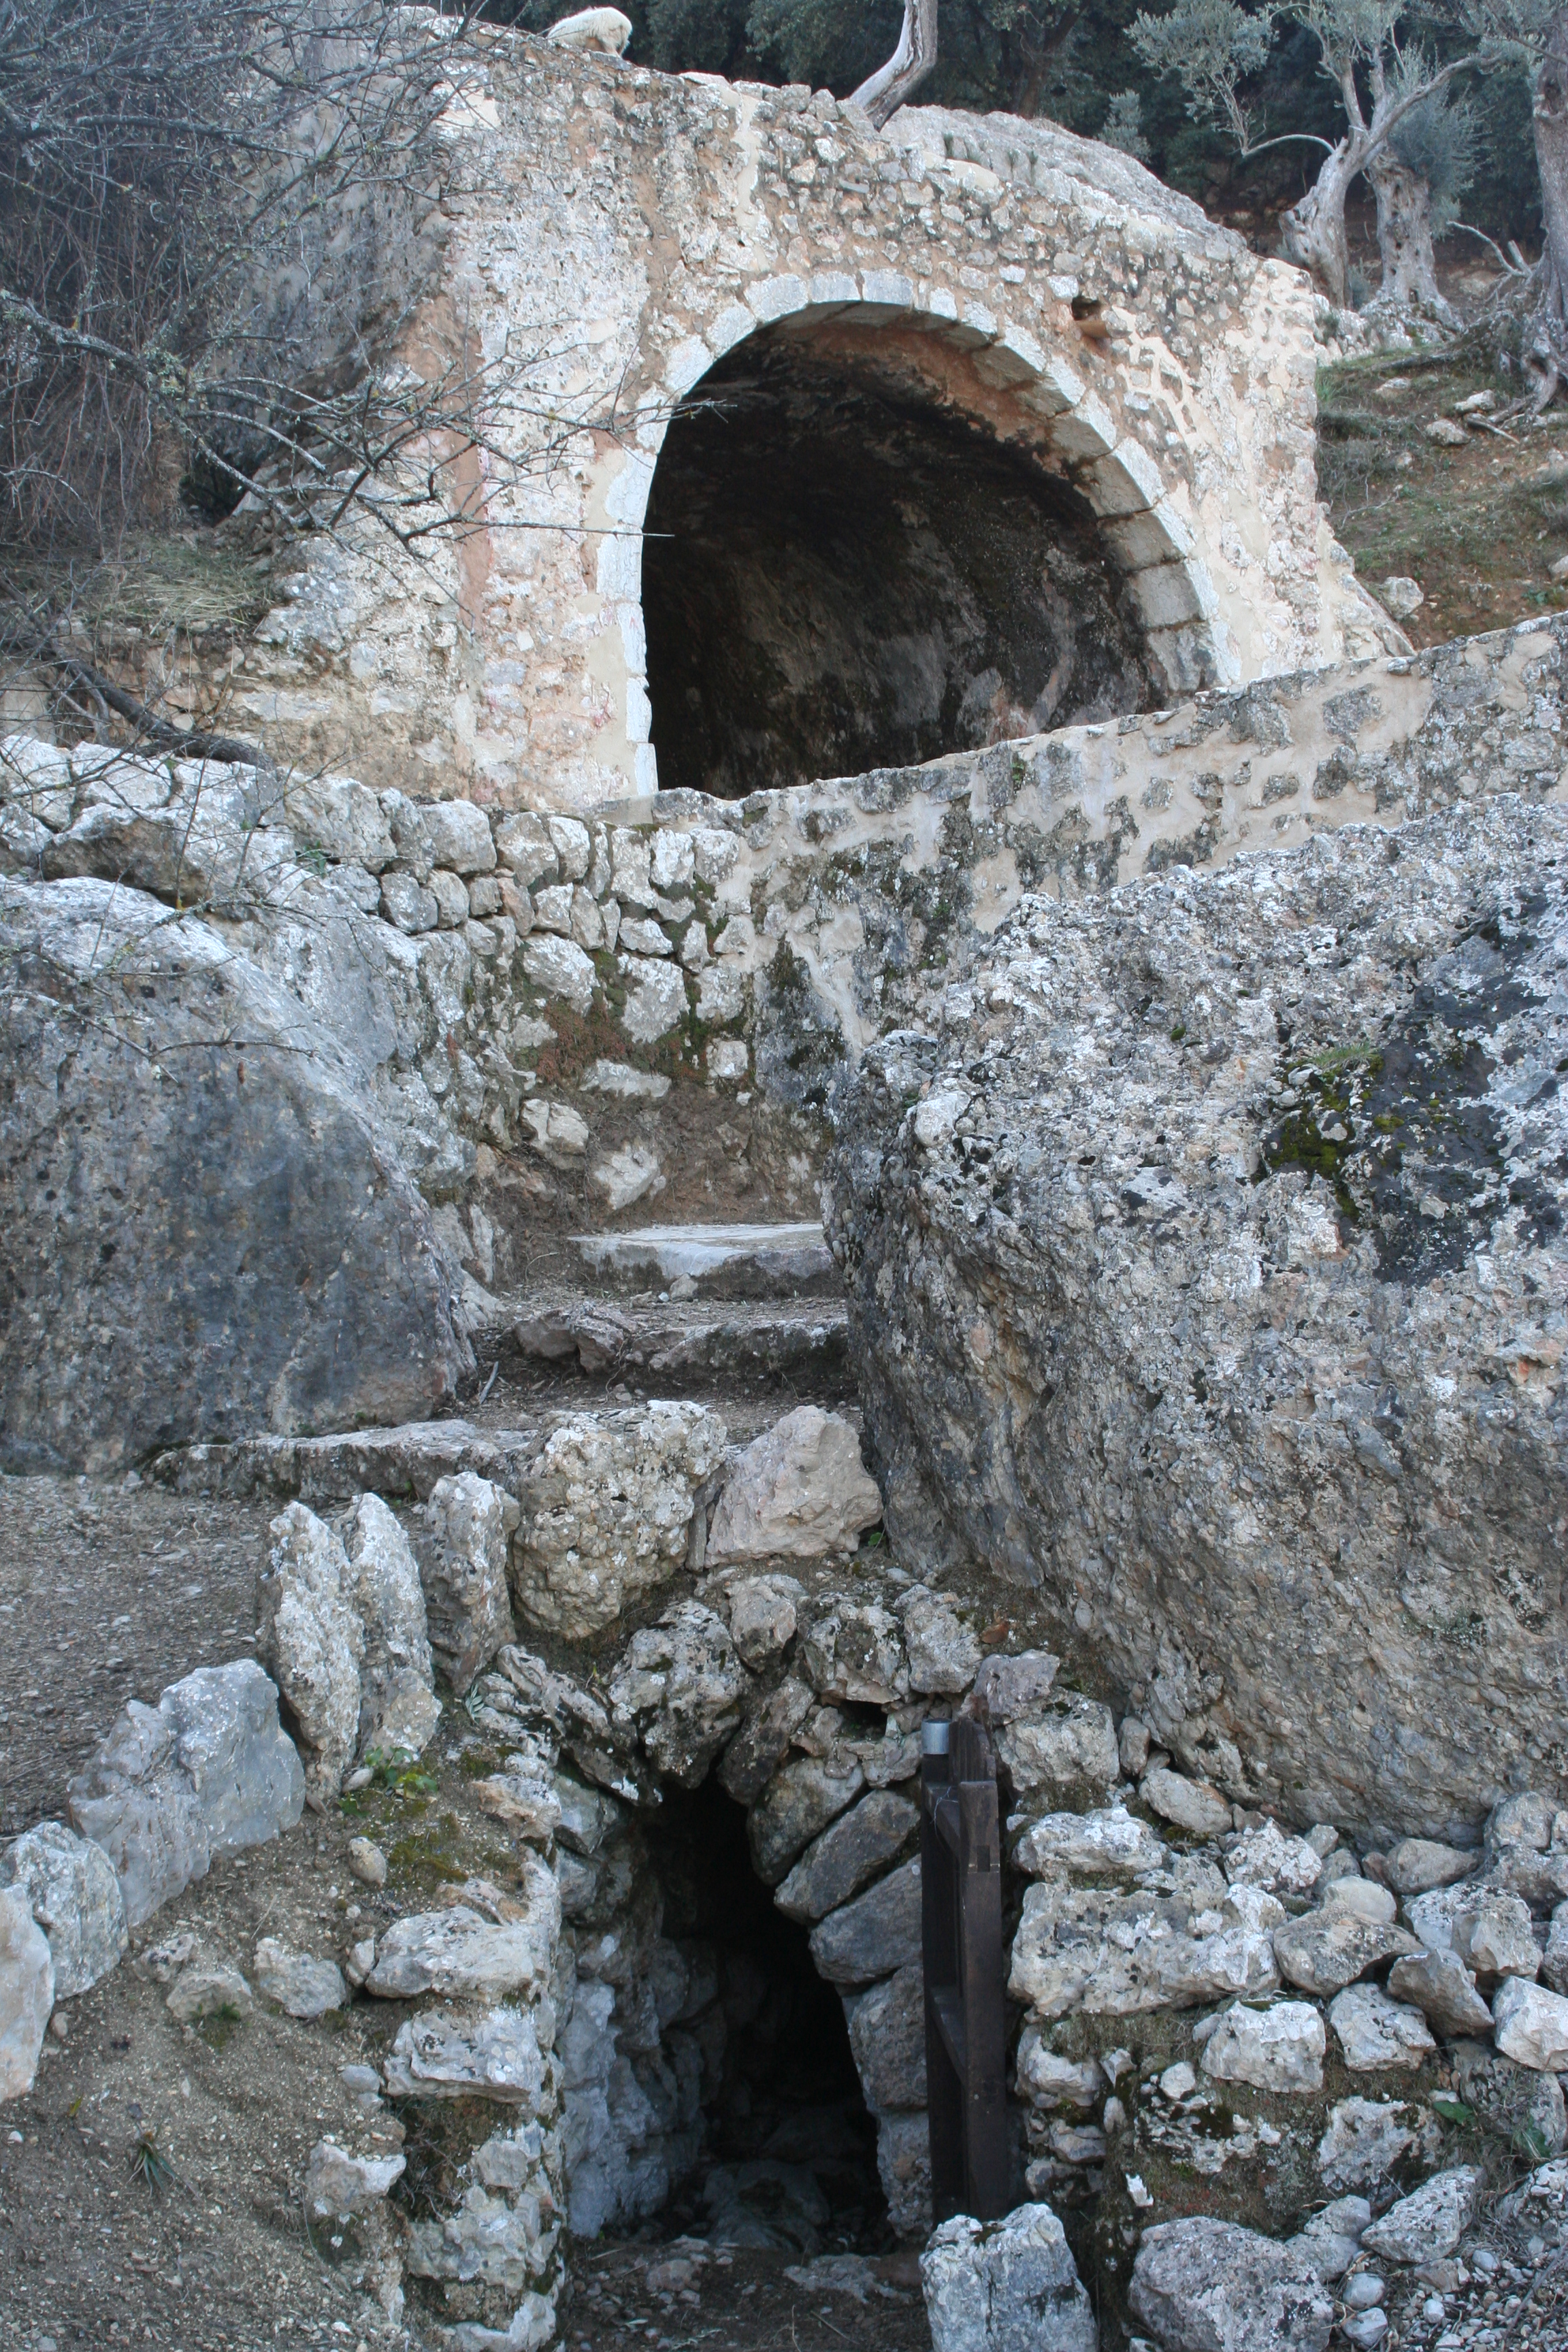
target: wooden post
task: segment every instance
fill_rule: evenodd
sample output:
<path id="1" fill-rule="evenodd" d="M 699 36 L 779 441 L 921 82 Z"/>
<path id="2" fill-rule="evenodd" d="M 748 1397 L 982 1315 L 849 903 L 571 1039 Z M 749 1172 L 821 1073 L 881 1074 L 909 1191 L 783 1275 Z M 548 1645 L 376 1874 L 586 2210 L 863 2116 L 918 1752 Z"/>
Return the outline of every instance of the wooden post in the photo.
<path id="1" fill-rule="evenodd" d="M 931 1721 L 922 1728 L 921 1814 L 922 1924 L 929 2122 L 934 2220 L 963 2212 L 979 2219 L 995 2218 L 1009 2210 L 1009 2170 L 1005 2089 L 1005 2039 L 999 1823 L 994 1759 L 983 1729 L 966 1717 L 949 1723 Z"/>

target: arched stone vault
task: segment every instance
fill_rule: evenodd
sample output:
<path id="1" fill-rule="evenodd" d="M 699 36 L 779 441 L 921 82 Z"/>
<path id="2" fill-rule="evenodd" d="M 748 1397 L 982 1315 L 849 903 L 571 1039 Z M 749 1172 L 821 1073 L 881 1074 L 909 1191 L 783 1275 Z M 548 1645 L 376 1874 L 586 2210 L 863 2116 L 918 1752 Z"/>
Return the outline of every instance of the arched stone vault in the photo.
<path id="1" fill-rule="evenodd" d="M 907 108 L 881 136 L 828 94 L 668 77 L 479 27 L 486 91 L 453 112 L 470 193 L 456 206 L 440 280 L 409 330 L 411 364 L 481 358 L 496 371 L 489 428 L 496 456 L 466 490 L 475 524 L 421 566 L 378 548 L 321 541 L 236 667 L 232 695 L 282 752 L 393 782 L 512 806 L 584 807 L 658 788 L 644 611 L 643 528 L 661 450 L 684 402 L 743 343 L 795 337 L 917 392 L 920 401 L 1032 467 L 1092 530 L 1137 627 L 1148 675 L 1137 706 L 1355 655 L 1404 649 L 1331 539 L 1315 490 L 1311 292 L 1300 273 L 1258 257 L 1126 157 L 1046 125 Z M 584 425 L 542 463 L 562 417 Z"/>

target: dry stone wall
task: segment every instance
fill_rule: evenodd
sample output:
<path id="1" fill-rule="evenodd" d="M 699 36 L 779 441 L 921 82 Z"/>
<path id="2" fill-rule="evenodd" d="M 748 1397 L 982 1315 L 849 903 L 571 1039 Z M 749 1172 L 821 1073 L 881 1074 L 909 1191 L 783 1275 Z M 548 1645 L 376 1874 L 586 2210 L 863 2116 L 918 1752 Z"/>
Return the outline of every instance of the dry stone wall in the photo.
<path id="1" fill-rule="evenodd" d="M 905 109 L 884 137 L 830 96 L 667 76 L 479 28 L 479 80 L 450 112 L 458 180 L 441 274 L 408 339 L 412 363 L 489 369 L 489 445 L 521 459 L 473 461 L 450 493 L 468 522 L 420 567 L 388 546 L 320 537 L 224 680 L 231 710 L 289 756 L 489 804 L 582 809 L 658 783 L 642 598 L 641 527 L 670 416 L 715 363 L 752 337 L 827 340 L 836 362 L 957 419 L 1037 467 L 1085 521 L 1128 593 L 1166 695 L 1397 646 L 1386 618 L 1361 592 L 1327 531 L 1315 494 L 1312 302 L 1304 277 L 1257 256 L 1125 157 L 1043 124 Z M 607 417 L 618 426 L 581 432 L 547 469 L 531 461 L 550 417 Z"/>

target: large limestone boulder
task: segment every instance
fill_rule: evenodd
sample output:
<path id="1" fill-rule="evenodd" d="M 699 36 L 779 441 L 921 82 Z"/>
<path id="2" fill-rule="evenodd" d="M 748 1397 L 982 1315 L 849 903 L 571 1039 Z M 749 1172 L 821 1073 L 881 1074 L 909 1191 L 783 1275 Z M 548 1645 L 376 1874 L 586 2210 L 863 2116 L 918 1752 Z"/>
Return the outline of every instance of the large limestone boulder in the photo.
<path id="1" fill-rule="evenodd" d="M 16 978 L 0 1041 L 0 1290 L 9 1301 L 6 1345 L 0 1356 L 0 1465 L 15 1471 L 124 1468 L 171 1444 L 423 1418 L 448 1401 L 471 1360 L 426 1207 L 372 1108 L 368 1086 L 344 1043 L 210 925 L 129 887 L 83 877 L 32 887 L 0 878 L 0 954 Z"/>
<path id="2" fill-rule="evenodd" d="M 1559 1298 L 1567 1275 L 1561 966 L 1568 938 L 1568 810 L 1504 798 L 1384 833 L 1351 827 L 1213 871 L 1170 869 L 1082 903 L 1026 901 L 967 972 L 945 970 L 912 1025 L 873 1045 L 844 1097 L 829 1176 L 828 1235 L 847 1269 L 867 1417 L 900 1556 L 912 1566 L 972 1557 L 1047 1592 L 1063 1625 L 1187 1771 L 1237 1800 L 1465 1846 L 1524 1758 L 1557 1753 L 1552 1659 L 1567 1502 Z"/>
<path id="3" fill-rule="evenodd" d="M 984 2224 L 963 2215 L 941 2223 L 920 2260 L 933 2352 L 1098 2352 L 1099 2328 L 1058 2218 L 1047 2204 L 1021 2205 L 998 2224 Z"/>
<path id="4" fill-rule="evenodd" d="M 1133 2270 L 1130 2296 L 1131 2311 L 1168 2352 L 1327 2352 L 1335 2310 L 1309 2256 L 1300 2247 L 1273 2241 L 1233 2223 L 1200 2216 L 1156 2225 L 1144 2231 Z"/>

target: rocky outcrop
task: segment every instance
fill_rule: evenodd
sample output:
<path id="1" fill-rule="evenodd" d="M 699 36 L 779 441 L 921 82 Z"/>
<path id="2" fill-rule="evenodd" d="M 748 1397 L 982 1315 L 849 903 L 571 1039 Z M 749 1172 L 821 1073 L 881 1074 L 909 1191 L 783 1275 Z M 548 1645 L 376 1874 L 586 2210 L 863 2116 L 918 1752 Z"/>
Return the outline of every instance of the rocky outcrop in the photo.
<path id="1" fill-rule="evenodd" d="M 372 1107 L 363 1076 L 333 1036 L 209 924 L 100 879 L 27 886 L 0 880 L 0 954 L 8 972 L 9 1002 L 0 1045 L 0 1281 L 7 1304 L 6 1344 L 0 1355 L 0 1459 L 8 1469 L 127 1467 L 168 1444 L 419 1415 L 449 1399 L 470 1358 L 425 1205 Z"/>
<path id="2" fill-rule="evenodd" d="M 1287 1805 L 1297 1816 L 1469 1843 L 1493 1799 L 1525 1780 L 1557 1792 L 1556 1626 L 1568 1501 L 1563 1433 L 1563 1165 L 1562 960 L 1568 944 L 1568 814 L 1502 800 L 1386 835 L 1352 829 L 1218 872 L 1166 875 L 1079 906 L 1035 901 L 1005 924 L 973 978 L 927 995 L 924 1021 L 874 1047 L 847 1096 L 831 1178 L 830 1234 L 849 1276 L 868 1416 L 895 1540 L 911 1565 L 972 1554 L 1047 1592 L 1063 1633 L 1170 1753 L 1235 1801 Z"/>

